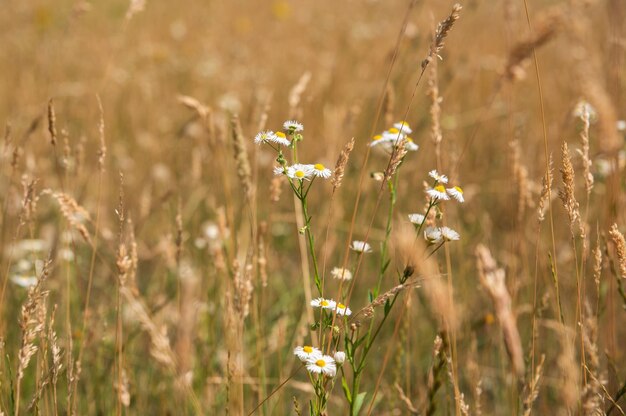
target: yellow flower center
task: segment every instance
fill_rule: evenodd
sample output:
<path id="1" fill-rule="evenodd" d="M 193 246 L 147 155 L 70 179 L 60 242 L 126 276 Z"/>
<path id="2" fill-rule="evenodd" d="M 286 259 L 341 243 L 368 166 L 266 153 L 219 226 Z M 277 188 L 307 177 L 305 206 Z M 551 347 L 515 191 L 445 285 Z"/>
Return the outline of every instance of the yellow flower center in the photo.
<path id="1" fill-rule="evenodd" d="M 463 191 L 461 187 L 457 186 L 455 186 L 454 189 L 458 192 L 462 194 L 463 194 Z"/>
<path id="2" fill-rule="evenodd" d="M 308 354 L 312 353 L 313 352 L 313 348 L 310 346 L 304 346 L 303 349 L 304 352 Z"/>
<path id="3" fill-rule="evenodd" d="M 275 135 L 281 138 L 286 138 L 286 135 L 282 132 L 276 132 Z"/>
<path id="4" fill-rule="evenodd" d="M 321 306 L 324 307 L 329 305 L 328 301 L 324 300 L 323 299 L 320 303 Z"/>
<path id="5" fill-rule="evenodd" d="M 406 139 L 407 141 L 412 143 L 413 141 L 414 140 L 410 137 L 407 137 Z"/>
<path id="6" fill-rule="evenodd" d="M 382 135 L 375 135 L 373 138 L 374 142 L 375 141 L 382 139 Z"/>
<path id="7" fill-rule="evenodd" d="M 442 185 L 438 185 L 433 189 L 438 192 L 445 193 L 445 187 Z"/>
<path id="8" fill-rule="evenodd" d="M 322 359 L 320 359 L 315 362 L 315 365 L 322 368 L 326 366 L 326 362 Z"/>
<path id="9" fill-rule="evenodd" d="M 389 133 L 395 134 L 399 133 L 399 130 L 396 128 L 391 128 L 387 131 L 389 131 Z"/>
<path id="10" fill-rule="evenodd" d="M 344 309 L 347 307 L 344 304 L 340 303 L 338 303 L 337 308 L 340 309 Z"/>
<path id="11" fill-rule="evenodd" d="M 323 171 L 325 168 L 326 167 L 322 164 L 316 164 L 315 163 L 314 168 L 319 171 Z"/>
<path id="12" fill-rule="evenodd" d="M 302 178 L 306 175 L 305 174 L 303 171 L 299 170 L 295 172 L 295 176 L 298 178 Z"/>
<path id="13" fill-rule="evenodd" d="M 402 120 L 400 121 L 396 124 L 400 124 L 404 127 L 409 127 L 409 125 L 406 121 Z"/>

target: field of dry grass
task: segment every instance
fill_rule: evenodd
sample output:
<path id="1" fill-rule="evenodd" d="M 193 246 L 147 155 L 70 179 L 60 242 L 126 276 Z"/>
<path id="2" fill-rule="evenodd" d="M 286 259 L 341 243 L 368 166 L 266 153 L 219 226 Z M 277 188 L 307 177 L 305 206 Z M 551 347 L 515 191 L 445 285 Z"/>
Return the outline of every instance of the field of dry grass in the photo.
<path id="1" fill-rule="evenodd" d="M 626 2 L 622 0 L 468 0 L 464 2 L 355 0 L 338 1 L 250 0 L 177 2 L 60 0 L 7 1 L 0 16 L 0 129 L 0 354 L 0 415 L 223 415 L 625 415 L 626 409 Z"/>

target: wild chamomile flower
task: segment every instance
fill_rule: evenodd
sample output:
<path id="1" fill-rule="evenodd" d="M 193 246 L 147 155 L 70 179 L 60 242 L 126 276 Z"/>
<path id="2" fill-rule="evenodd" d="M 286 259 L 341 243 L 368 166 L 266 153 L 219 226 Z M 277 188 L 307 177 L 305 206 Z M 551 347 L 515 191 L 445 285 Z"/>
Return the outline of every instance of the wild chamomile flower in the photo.
<path id="1" fill-rule="evenodd" d="M 336 364 L 341 366 L 345 361 L 346 356 L 345 352 L 341 351 L 337 351 L 336 353 L 335 351 L 334 357 L 333 357 L 336 363 Z"/>
<path id="2" fill-rule="evenodd" d="M 319 307 L 323 309 L 335 309 L 335 308 L 337 304 L 334 300 L 329 299 L 325 299 L 320 297 L 311 301 L 311 303 L 310 303 L 312 307 Z"/>
<path id="3" fill-rule="evenodd" d="M 345 316 L 350 316 L 352 312 L 350 308 L 345 305 L 341 303 L 337 303 L 336 307 L 336 311 L 338 315 Z"/>
<path id="4" fill-rule="evenodd" d="M 262 143 L 271 141 L 270 138 L 275 135 L 272 131 L 266 130 L 268 131 L 262 131 L 257 134 L 254 139 L 255 144 L 260 144 Z"/>
<path id="5" fill-rule="evenodd" d="M 314 357 L 321 356 L 322 352 L 318 348 L 310 346 L 299 346 L 294 349 L 294 354 L 303 362 L 313 358 Z"/>
<path id="6" fill-rule="evenodd" d="M 424 237 L 428 244 L 437 244 L 443 241 L 443 238 L 441 230 L 437 227 L 427 227 L 424 231 Z"/>
<path id="7" fill-rule="evenodd" d="M 330 377 L 334 377 L 336 374 L 336 364 L 334 358 L 330 356 L 326 355 L 317 356 L 307 360 L 306 368 L 309 372 L 319 374 L 323 374 Z"/>
<path id="8" fill-rule="evenodd" d="M 400 121 L 396 123 L 394 123 L 393 127 L 398 130 L 402 131 L 403 133 L 408 134 L 412 133 L 412 129 L 410 128 L 408 123 L 405 121 Z"/>
<path id="9" fill-rule="evenodd" d="M 459 233 L 452 229 L 448 227 L 441 227 L 440 230 L 441 237 L 446 241 L 456 241 L 460 239 L 460 237 Z"/>
<path id="10" fill-rule="evenodd" d="M 357 240 L 353 240 L 351 244 L 350 249 L 351 249 L 356 252 L 361 253 L 368 253 L 372 251 L 371 246 L 366 242 Z"/>
<path id="11" fill-rule="evenodd" d="M 287 120 L 289 121 L 285 121 L 283 125 L 284 129 L 290 132 L 298 132 L 303 131 L 303 125 L 297 121 L 295 120 Z"/>
<path id="12" fill-rule="evenodd" d="M 421 214 L 418 213 L 408 214 L 409 221 L 415 225 L 419 226 L 424 222 L 425 218 L 425 216 Z"/>
<path id="13" fill-rule="evenodd" d="M 441 200 L 449 200 L 450 198 L 446 191 L 445 187 L 442 185 L 437 185 L 433 188 L 429 188 L 426 192 L 431 198 Z"/>
<path id="14" fill-rule="evenodd" d="M 37 283 L 38 279 L 36 276 L 35 276 L 16 275 L 11 277 L 11 281 L 15 284 L 21 287 L 25 288 L 29 288 Z"/>
<path id="15" fill-rule="evenodd" d="M 319 177 L 326 179 L 330 177 L 332 173 L 332 171 L 324 166 L 323 164 L 317 164 L 311 165 L 311 171 L 314 176 Z"/>
<path id="16" fill-rule="evenodd" d="M 281 166 L 275 166 L 273 169 L 273 171 L 274 175 L 279 176 L 285 174 L 286 174 L 286 168 L 285 168 Z"/>
<path id="17" fill-rule="evenodd" d="M 439 174 L 436 170 L 432 170 L 429 172 L 429 176 L 434 179 L 439 183 L 446 184 L 448 183 L 448 179 L 446 175 L 443 175 Z"/>
<path id="18" fill-rule="evenodd" d="M 463 191 L 461 187 L 457 186 L 452 187 L 454 188 L 447 188 L 447 192 L 448 194 L 459 202 L 463 203 L 464 201 Z"/>
<path id="19" fill-rule="evenodd" d="M 351 280 L 353 276 L 352 277 L 352 273 L 350 270 L 338 267 L 334 267 L 331 272 L 331 276 L 336 279 L 347 280 Z"/>
<path id="20" fill-rule="evenodd" d="M 416 144 L 411 137 L 406 137 L 405 149 L 408 151 L 416 151 L 419 149 L 419 145 Z"/>
<path id="21" fill-rule="evenodd" d="M 310 165 L 299 164 L 295 164 L 287 168 L 287 176 L 292 179 L 305 180 L 309 180 L 313 174 L 312 170 Z"/>

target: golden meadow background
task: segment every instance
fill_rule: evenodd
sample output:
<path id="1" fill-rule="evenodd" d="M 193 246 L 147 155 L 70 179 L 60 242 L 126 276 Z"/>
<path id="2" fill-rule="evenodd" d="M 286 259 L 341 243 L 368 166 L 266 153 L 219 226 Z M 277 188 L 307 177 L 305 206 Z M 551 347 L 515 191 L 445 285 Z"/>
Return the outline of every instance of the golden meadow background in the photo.
<path id="1" fill-rule="evenodd" d="M 425 203 L 422 182 L 436 166 L 431 131 L 430 67 L 411 98 L 436 23 L 447 16 L 453 4 L 445 1 L 210 1 L 164 2 L 5 1 L 0 14 L 0 123 L 7 125 L 0 149 L 2 288 L 0 410 L 6 414 L 247 414 L 297 368 L 291 351 L 309 335 L 294 203 L 287 186 L 277 202 L 271 152 L 251 143 L 261 124 L 278 131 L 284 120 L 295 117 L 305 125 L 301 157 L 333 167 L 343 145 L 354 136 L 357 142 L 330 213 L 334 222 L 327 240 L 323 232 L 328 220 L 330 184 L 316 183 L 310 202 L 318 250 L 328 252 L 327 271 L 341 263 L 357 192 L 362 192 L 353 238 L 362 240 L 373 217 L 370 241 L 376 249 L 384 234 L 386 197 L 375 212 L 380 183 L 369 179 L 369 172 L 385 170 L 386 158 L 373 152 L 363 167 L 370 135 L 405 117 L 421 150 L 406 157 L 399 184 L 394 228 L 407 226 L 407 214 L 419 211 Z M 385 355 L 389 355 L 372 414 L 511 414 L 605 414 L 624 414 L 626 302 L 617 247 L 608 233 L 613 223 L 624 233 L 624 131 L 617 128 L 626 117 L 624 1 L 473 1 L 466 1 L 437 64 L 443 138 L 441 170 L 465 188 L 466 204 L 446 207 L 447 222 L 461 234 L 461 240 L 435 256 L 440 278 L 453 283 L 454 311 L 443 310 L 419 288 L 412 291 L 398 333 L 383 336 L 371 358 L 362 390 L 373 392 Z M 474 253 L 479 242 L 488 247 L 505 274 L 526 365 L 522 375 L 513 373 L 501 327 L 486 288 L 481 286 Z M 434 371 L 433 340 L 442 330 L 440 315 L 456 313 L 458 384 L 469 410 L 461 409 L 448 370 Z M 568 217 L 559 197 L 562 142 L 569 144 L 586 238 L 571 234 Z M 301 370 L 258 410 L 259 414 L 294 414 L 294 399 L 305 414 L 311 391 Z M 246 203 L 237 174 L 230 121 L 232 114 L 238 114 L 252 167 L 256 199 Z M 584 99 L 596 110 L 588 130 L 594 189 L 585 191 L 580 119 L 575 110 Z M 243 265 L 250 249 L 254 254 L 250 296 L 238 316 L 227 299 L 243 295 L 234 286 L 235 258 Z M 355 311 L 365 306 L 379 258 L 367 256 L 350 306 Z M 551 210 L 540 224 L 536 212 L 549 153 L 554 160 Z M 47 271 L 38 301 L 15 281 Z M 346 414 L 339 384 L 329 406 L 329 414 Z M 594 281 L 595 248 L 602 252 L 598 284 Z M 39 347 L 20 375 L 28 345 Z M 31 306 L 32 325 L 24 323 L 23 305 Z M 402 268 L 401 253 L 392 251 L 393 267 Z M 56 144 L 51 144 L 50 119 L 54 118 Z M 384 93 L 383 115 L 376 110 Z M 383 289 L 397 284 L 390 276 Z M 367 170 L 359 189 L 361 169 Z"/>

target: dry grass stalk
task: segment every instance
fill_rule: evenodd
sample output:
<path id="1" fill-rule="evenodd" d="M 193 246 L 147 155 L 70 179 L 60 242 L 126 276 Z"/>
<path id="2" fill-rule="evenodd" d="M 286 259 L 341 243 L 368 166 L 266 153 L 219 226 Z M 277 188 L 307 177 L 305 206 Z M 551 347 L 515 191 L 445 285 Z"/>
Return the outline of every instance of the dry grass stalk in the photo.
<path id="1" fill-rule="evenodd" d="M 193 369 L 193 362 L 194 356 L 193 345 L 196 332 L 196 328 L 198 283 L 199 280 L 196 272 L 192 266 L 188 261 L 184 260 L 179 269 L 179 277 L 181 284 L 181 290 L 180 315 L 177 324 L 175 350 L 179 367 L 178 371 L 181 376 L 181 381 L 186 382 L 190 380 L 191 372 Z"/>
<path id="2" fill-rule="evenodd" d="M 105 167 L 105 162 L 107 151 L 106 143 L 105 138 L 105 131 L 104 112 L 101 100 L 99 96 L 96 96 L 100 115 L 98 126 L 100 146 L 98 152 L 98 165 L 101 173 L 103 172 Z"/>
<path id="3" fill-rule="evenodd" d="M 449 361 L 446 359 L 445 352 L 448 347 L 447 342 L 439 335 L 437 335 L 434 341 L 431 359 L 432 363 L 428 373 L 427 386 L 427 400 L 424 413 L 428 416 L 435 414 L 436 408 L 436 404 L 435 397 L 442 384 L 442 375 Z"/>
<path id="4" fill-rule="evenodd" d="M 438 24 L 433 38 L 430 45 L 428 56 L 422 61 L 421 66 L 423 71 L 435 57 L 442 59 L 439 54 L 443 48 L 445 39 L 455 22 L 459 19 L 462 8 L 461 4 L 455 3 L 449 16 Z"/>
<path id="5" fill-rule="evenodd" d="M 20 408 L 21 382 L 24 377 L 25 371 L 29 364 L 31 359 L 35 354 L 39 348 L 36 344 L 37 339 L 43 335 L 46 328 L 47 300 L 49 292 L 43 290 L 43 285 L 49 276 L 51 264 L 51 260 L 47 260 L 44 264 L 42 272 L 38 278 L 36 284 L 29 288 L 27 298 L 21 309 L 19 324 L 22 336 L 20 347 L 18 353 L 18 362 L 16 382 L 15 405 L 14 415 L 18 416 Z"/>
<path id="6" fill-rule="evenodd" d="M 598 237 L 596 246 L 593 250 L 593 256 L 594 260 L 593 267 L 593 272 L 594 282 L 596 287 L 596 291 L 598 299 L 600 295 L 600 286 L 602 270 L 602 251 L 600 246 L 599 235 Z"/>
<path id="7" fill-rule="evenodd" d="M 534 50 L 542 46 L 552 39 L 556 33 L 561 21 L 560 13 L 553 13 L 548 17 L 530 37 L 514 45 L 509 55 L 504 71 L 505 78 L 512 82 L 522 80 L 527 76 L 523 67 L 532 55 Z"/>
<path id="8" fill-rule="evenodd" d="M 41 194 L 51 195 L 59 204 L 61 212 L 71 226 L 76 229 L 87 242 L 91 244 L 92 240 L 85 224 L 86 222 L 90 221 L 90 216 L 87 210 L 78 204 L 74 198 L 65 193 L 59 192 L 55 192 L 49 189 L 45 189 Z"/>
<path id="9" fill-rule="evenodd" d="M 207 122 L 208 118 L 212 111 L 210 107 L 205 105 L 195 98 L 190 96 L 183 95 L 179 95 L 177 98 L 178 102 L 190 109 L 196 112 L 203 122 Z"/>
<path id="10" fill-rule="evenodd" d="M 233 300 L 233 307 L 239 318 L 243 321 L 249 314 L 249 309 L 254 287 L 252 284 L 252 265 L 247 264 L 242 271 L 238 260 L 234 260 L 232 268 L 233 272 L 233 285 L 234 289 Z"/>
<path id="11" fill-rule="evenodd" d="M 406 148 L 407 139 L 402 139 L 396 145 L 392 154 L 388 165 L 384 173 L 384 181 L 388 181 L 395 173 L 398 167 L 401 163 L 408 152 Z"/>
<path id="12" fill-rule="evenodd" d="M 48 131 L 50 135 L 50 141 L 53 146 L 56 146 L 57 140 L 56 118 L 54 104 L 52 99 L 49 99 L 47 107 L 48 127 Z"/>
<path id="13" fill-rule="evenodd" d="M 288 99 L 289 107 L 289 118 L 301 119 L 302 115 L 302 111 L 300 105 L 302 96 L 306 89 L 310 81 L 312 75 L 310 71 L 306 71 L 299 79 L 296 85 L 290 90 Z"/>
<path id="14" fill-rule="evenodd" d="M 550 154 L 548 162 L 548 168 L 544 175 L 542 179 L 542 187 L 538 204 L 537 213 L 539 222 L 542 222 L 545 218 L 545 213 L 549 206 L 550 202 L 549 200 L 551 193 L 553 178 L 552 166 L 553 166 L 552 160 L 552 156 Z"/>
<path id="15" fill-rule="evenodd" d="M 561 347 L 561 353 L 557 359 L 558 373 L 560 376 L 560 386 L 559 390 L 563 400 L 563 404 L 569 413 L 576 408 L 581 397 L 580 384 L 580 363 L 576 356 L 576 352 L 574 347 L 575 343 L 572 340 L 574 336 L 571 330 L 563 325 L 557 324 L 558 337 Z"/>
<path id="16" fill-rule="evenodd" d="M 583 230 L 579 208 L 579 204 L 575 196 L 575 175 L 569 154 L 567 143 L 565 141 L 562 145 L 562 165 L 561 172 L 563 185 L 563 189 L 559 191 L 559 196 L 566 210 L 569 220 L 570 227 L 573 233 L 574 226 L 578 223 L 582 234 Z"/>
<path id="17" fill-rule="evenodd" d="M 441 104 L 444 98 L 439 95 L 438 80 L 438 67 L 436 59 L 431 66 L 428 81 L 428 86 L 427 95 L 431 101 L 430 109 L 431 127 L 431 139 L 435 146 L 435 154 L 438 160 L 440 159 L 441 151 L 442 133 L 440 121 L 441 115 Z"/>
<path id="18" fill-rule="evenodd" d="M 183 231 L 182 208 L 182 202 L 180 198 L 179 198 L 177 206 L 177 212 L 175 220 L 176 228 L 176 238 L 175 236 L 176 254 L 175 256 L 176 260 L 176 265 L 179 266 L 181 258 L 183 247 L 182 249 L 183 241 Z"/>
<path id="19" fill-rule="evenodd" d="M 35 179 L 28 181 L 25 176 L 22 180 L 23 194 L 21 211 L 19 217 L 19 221 L 21 225 L 29 223 L 33 221 L 36 210 L 39 197 L 35 193 L 35 186 L 39 180 Z"/>
<path id="20" fill-rule="evenodd" d="M 355 141 L 354 137 L 350 139 L 350 140 L 344 147 L 341 152 L 336 163 L 333 176 L 331 180 L 333 187 L 333 193 L 341 186 L 345 172 L 345 168 L 349 160 L 350 155 L 354 147 Z"/>
<path id="21" fill-rule="evenodd" d="M 512 161 L 512 173 L 517 189 L 517 194 L 518 198 L 517 205 L 517 218 L 518 222 L 521 222 L 527 209 L 525 208 L 532 206 L 532 196 L 530 188 L 530 184 L 528 178 L 528 171 L 521 161 L 521 152 L 519 142 L 518 140 L 513 140 L 510 144 L 511 157 Z"/>
<path id="22" fill-rule="evenodd" d="M 243 190 L 246 201 L 250 201 L 253 192 L 251 174 L 251 169 L 248 157 L 246 146 L 238 116 L 234 114 L 231 118 L 231 126 L 234 152 L 238 177 Z"/>
<path id="23" fill-rule="evenodd" d="M 620 272 L 621 277 L 626 279 L 626 241 L 623 234 L 619 230 L 616 223 L 614 223 L 609 231 L 609 235 L 614 244 L 618 260 Z"/>
<path id="24" fill-rule="evenodd" d="M 52 360 L 52 365 L 50 369 L 52 386 L 53 388 L 53 393 L 54 409 L 58 408 L 57 392 L 58 376 L 63 367 L 61 349 L 58 343 L 57 335 L 54 329 L 54 325 L 57 307 L 55 304 L 48 323 L 48 332 L 47 336 Z"/>
<path id="25" fill-rule="evenodd" d="M 176 372 L 176 361 L 175 356 L 170 346 L 170 342 L 167 336 L 167 332 L 165 327 L 159 327 L 150 316 L 148 309 L 139 298 L 133 294 L 131 290 L 125 287 L 121 287 L 120 292 L 125 299 L 128 305 L 128 310 L 137 320 L 145 332 L 149 335 L 151 342 L 150 353 L 155 360 L 166 368 L 173 372 Z"/>
<path id="26" fill-rule="evenodd" d="M 524 373 L 524 359 L 520 335 L 517 326 L 515 315 L 512 309 L 512 302 L 505 283 L 505 274 L 504 270 L 498 267 L 489 250 L 484 245 L 478 245 L 476 249 L 477 266 L 481 283 L 489 294 L 494 305 L 495 313 L 502 329 L 504 341 L 515 374 L 519 377 L 523 377 Z"/>
<path id="27" fill-rule="evenodd" d="M 274 176 L 271 181 L 270 186 L 269 193 L 270 197 L 270 201 L 275 203 L 279 201 L 282 194 L 282 185 L 284 181 L 284 176 Z"/>
<path id="28" fill-rule="evenodd" d="M 389 300 L 404 290 L 419 287 L 419 281 L 413 281 L 402 284 L 396 286 L 384 293 L 375 298 L 372 302 L 360 310 L 352 317 L 351 321 L 357 317 L 362 315 L 366 319 L 372 317 L 376 308 L 382 306 Z"/>
<path id="29" fill-rule="evenodd" d="M 130 264 L 130 269 L 128 273 L 128 286 L 133 292 L 136 296 L 139 292 L 137 286 L 136 278 L 138 266 L 138 259 L 137 244 L 134 229 L 134 225 L 131 217 L 129 216 L 127 220 L 128 239 Z"/>
<path id="30" fill-rule="evenodd" d="M 582 149 L 577 150 L 582 159 L 586 193 L 589 197 L 594 184 L 594 178 L 591 170 L 592 162 L 589 155 L 589 135 L 590 117 L 588 105 L 583 105 L 581 115 L 580 113 L 580 118 L 583 123 L 583 128 L 580 134 L 582 145 Z"/>
<path id="31" fill-rule="evenodd" d="M 526 387 L 526 396 L 523 401 L 524 407 L 524 411 L 523 416 L 530 416 L 532 411 L 532 407 L 538 396 L 542 378 L 544 365 L 545 361 L 545 355 L 542 353 L 539 363 L 535 369 L 534 376 Z"/>
<path id="32" fill-rule="evenodd" d="M 394 382 L 394 387 L 396 391 L 401 402 L 405 404 L 406 408 L 410 414 L 413 414 L 418 415 L 419 411 L 417 407 L 415 407 L 410 399 L 405 393 L 401 386 L 396 382 L 395 384 Z"/>
<path id="33" fill-rule="evenodd" d="M 586 416 L 596 416 L 604 414 L 603 410 L 604 404 L 602 389 L 602 377 L 599 373 L 600 369 L 600 361 L 598 352 L 597 339 L 598 324 L 589 304 L 585 302 L 585 323 L 582 327 L 582 332 L 584 347 L 586 358 L 586 370 L 591 376 L 589 381 L 584 387 L 582 393 L 582 402 L 583 414 Z"/>
<path id="34" fill-rule="evenodd" d="M 265 244 L 265 239 L 267 234 L 267 230 L 268 226 L 266 221 L 262 221 L 259 225 L 258 237 L 257 252 L 257 259 L 258 271 L 261 283 L 261 287 L 267 287 L 268 282 L 267 263 L 267 256 Z"/>
<path id="35" fill-rule="evenodd" d="M 383 102 L 383 110 L 385 125 L 388 126 L 392 125 L 394 121 L 394 117 L 395 93 L 392 85 L 388 84 L 386 88 L 384 97 Z"/>

